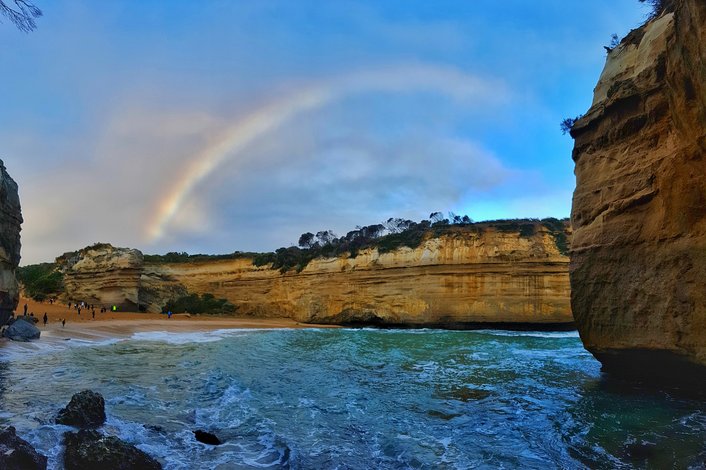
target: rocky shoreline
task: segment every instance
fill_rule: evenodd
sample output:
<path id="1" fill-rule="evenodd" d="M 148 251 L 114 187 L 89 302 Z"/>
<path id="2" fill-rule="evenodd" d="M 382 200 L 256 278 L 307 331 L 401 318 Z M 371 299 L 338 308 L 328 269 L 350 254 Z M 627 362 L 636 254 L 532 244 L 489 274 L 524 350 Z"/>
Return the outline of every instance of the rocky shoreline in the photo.
<path id="1" fill-rule="evenodd" d="M 105 400 L 101 395 L 90 390 L 85 390 L 73 395 L 68 405 L 59 411 L 55 420 L 57 424 L 74 427 L 75 431 L 66 431 L 63 436 L 63 465 L 66 470 L 81 470 L 97 468 L 128 470 L 159 470 L 163 468 L 160 462 L 136 447 L 114 436 L 104 434 L 100 430 L 106 421 Z M 17 436 L 15 428 L 10 426 L 0 432 L 0 467 L 4 470 L 47 470 L 47 457 L 38 453 L 28 442 Z M 209 446 L 217 446 L 223 443 L 215 434 L 200 429 L 192 431 L 195 440 Z"/>

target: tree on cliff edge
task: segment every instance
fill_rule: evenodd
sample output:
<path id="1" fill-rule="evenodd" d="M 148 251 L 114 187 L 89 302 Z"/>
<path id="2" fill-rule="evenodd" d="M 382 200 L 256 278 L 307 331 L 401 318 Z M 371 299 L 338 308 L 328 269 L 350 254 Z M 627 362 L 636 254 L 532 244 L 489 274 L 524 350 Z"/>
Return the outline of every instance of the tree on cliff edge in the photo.
<path id="1" fill-rule="evenodd" d="M 654 18 L 658 16 L 665 8 L 666 4 L 665 0 L 638 0 L 642 3 L 646 3 L 652 6 L 652 11 L 649 18 Z"/>
<path id="2" fill-rule="evenodd" d="M 0 0 L 0 14 L 8 19 L 20 30 L 24 32 L 30 32 L 35 30 L 37 26 L 35 19 L 43 15 L 42 11 L 30 1 L 24 0 Z"/>

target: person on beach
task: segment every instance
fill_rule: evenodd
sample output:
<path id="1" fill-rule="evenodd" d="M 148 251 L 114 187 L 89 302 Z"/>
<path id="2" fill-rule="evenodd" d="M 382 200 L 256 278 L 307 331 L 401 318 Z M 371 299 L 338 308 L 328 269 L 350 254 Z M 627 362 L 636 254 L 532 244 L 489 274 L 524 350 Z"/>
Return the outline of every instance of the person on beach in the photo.
<path id="1" fill-rule="evenodd" d="M 79 308 L 81 307 L 77 308 L 78 316 L 82 315 L 81 314 L 81 308 Z"/>
<path id="2" fill-rule="evenodd" d="M 27 314 L 28 306 L 25 302 L 24 307 L 24 316 L 28 315 Z"/>
<path id="3" fill-rule="evenodd" d="M 167 316 L 168 314 L 168 319 L 171 319 L 172 313 L 171 311 L 168 311 Z"/>
<path id="4" fill-rule="evenodd" d="M 66 318 L 62 319 L 61 324 L 62 322 L 62 328 L 65 328 L 66 319 L 64 319 Z"/>
<path id="5" fill-rule="evenodd" d="M 45 311 L 43 318 L 43 323 L 45 327 L 46 327 L 46 326 L 48 322 L 48 316 L 46 312 Z"/>
<path id="6" fill-rule="evenodd" d="M 71 302 L 68 302 L 68 308 L 71 309 L 71 304 L 72 306 Z"/>
<path id="7" fill-rule="evenodd" d="M 95 310 L 92 310 L 92 319 L 95 319 Z"/>

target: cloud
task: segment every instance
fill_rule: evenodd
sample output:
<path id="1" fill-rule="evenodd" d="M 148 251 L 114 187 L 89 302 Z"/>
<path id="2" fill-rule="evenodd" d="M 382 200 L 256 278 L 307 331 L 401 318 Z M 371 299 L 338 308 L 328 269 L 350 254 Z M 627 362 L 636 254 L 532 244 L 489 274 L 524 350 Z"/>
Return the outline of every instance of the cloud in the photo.
<path id="1" fill-rule="evenodd" d="M 324 107 L 351 94 L 368 92 L 405 93 L 422 90 L 430 90 L 464 100 L 474 100 L 478 103 L 485 101 L 503 101 L 507 93 L 500 84 L 482 80 L 453 68 L 415 64 L 347 74 L 328 80 L 323 80 L 296 90 L 255 110 L 236 121 L 225 130 L 222 136 L 196 154 L 159 204 L 156 216 L 148 228 L 150 242 L 159 241 L 171 221 L 197 186 L 227 161 L 238 156 L 256 140 L 274 132 L 280 127 L 303 113 Z"/>
<path id="2" fill-rule="evenodd" d="M 276 136 L 248 149 L 248 159 L 241 161 L 225 163 L 214 176 L 187 200 L 199 200 L 198 206 L 209 208 L 213 218 L 207 229 L 196 223 L 172 226 L 170 231 L 176 241 L 188 237 L 193 246 L 207 247 L 220 246 L 222 251 L 271 249 L 297 240 L 302 232 L 331 228 L 341 235 L 359 224 L 365 225 L 398 216 L 419 219 L 436 210 L 456 210 L 463 202 L 487 191 L 512 191 L 524 178 L 523 173 L 507 167 L 492 153 L 475 142 L 418 130 L 392 138 L 388 134 L 375 135 L 360 121 L 346 123 L 347 132 L 341 134 L 339 125 L 324 127 L 336 110 L 330 110 L 298 121 L 278 131 Z"/>
<path id="3" fill-rule="evenodd" d="M 557 123 L 563 116 L 584 111 L 603 62 L 602 44 L 615 32 L 625 31 L 643 15 L 633 0 L 582 2 L 465 2 L 283 1 L 270 0 L 259 2 L 217 2 L 205 9 L 199 2 L 76 2 L 54 2 L 47 6 L 38 31 L 28 36 L 9 28 L 0 28 L 0 59 L 6 71 L 0 78 L 0 88 L 8 91 L 0 108 L 0 155 L 20 187 L 25 216 L 23 262 L 50 260 L 62 252 L 100 241 L 156 252 L 171 250 L 213 252 L 241 249 L 268 250 L 294 241 L 301 232 L 331 227 L 339 232 L 394 216 L 419 219 L 435 209 L 468 212 L 473 218 L 534 215 L 566 215 L 572 178 L 569 144 L 557 131 Z M 166 236 L 150 245 L 145 232 L 150 227 Z"/>

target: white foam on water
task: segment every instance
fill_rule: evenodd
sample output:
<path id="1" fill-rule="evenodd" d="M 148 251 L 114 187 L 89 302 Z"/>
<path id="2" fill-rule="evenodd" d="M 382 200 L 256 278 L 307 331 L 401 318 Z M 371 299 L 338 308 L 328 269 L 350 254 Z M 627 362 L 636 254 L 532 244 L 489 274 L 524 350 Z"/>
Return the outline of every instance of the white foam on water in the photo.
<path id="1" fill-rule="evenodd" d="M 499 330 L 474 330 L 473 333 L 495 336 L 518 337 L 525 337 L 548 338 L 558 339 L 567 338 L 579 338 L 579 334 L 577 330 L 569 331 L 521 331 Z"/>
<path id="2" fill-rule="evenodd" d="M 4 361 L 20 360 L 29 357 L 41 356 L 76 347 L 97 347 L 108 346 L 127 341 L 137 341 L 160 342 L 177 345 L 196 343 L 206 343 L 220 341 L 226 338 L 240 336 L 255 332 L 274 331 L 288 331 L 288 328 L 235 328 L 207 331 L 176 332 L 160 331 L 137 332 L 128 337 L 110 337 L 96 333 L 96 335 L 85 337 L 85 331 L 82 338 L 71 337 L 72 330 L 58 330 L 42 336 L 39 340 L 28 342 L 17 342 L 0 339 L 0 350 Z"/>
<path id="3" fill-rule="evenodd" d="M 118 343 L 125 340 L 120 338 L 108 338 L 102 337 L 94 339 L 83 339 L 53 337 L 46 339 L 41 339 L 30 342 L 21 342 L 5 341 L 0 348 L 3 361 L 8 361 L 21 360 L 28 357 L 42 356 L 69 349 L 75 347 L 94 347 L 107 346 Z"/>
<path id="4" fill-rule="evenodd" d="M 162 342 L 176 345 L 194 343 L 206 343 L 220 341 L 226 338 L 240 336 L 244 336 L 249 333 L 258 332 L 287 330 L 283 328 L 278 329 L 268 328 L 239 328 L 235 329 L 221 329 L 209 331 L 177 332 L 160 331 L 138 332 L 134 334 L 128 339 L 132 341 L 139 341 Z"/>

